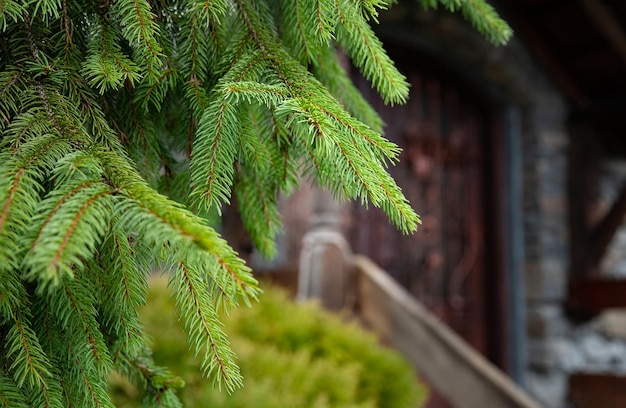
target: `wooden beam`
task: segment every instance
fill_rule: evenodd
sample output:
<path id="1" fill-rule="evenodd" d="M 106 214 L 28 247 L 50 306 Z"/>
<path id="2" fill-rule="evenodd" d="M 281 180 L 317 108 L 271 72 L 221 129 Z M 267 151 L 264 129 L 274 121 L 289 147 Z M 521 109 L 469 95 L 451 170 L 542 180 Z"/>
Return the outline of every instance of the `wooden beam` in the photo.
<path id="1" fill-rule="evenodd" d="M 590 123 L 583 118 L 573 118 L 569 125 L 569 135 L 570 143 L 568 151 L 567 172 L 569 233 L 570 237 L 570 280 L 585 279 L 597 273 L 597 260 L 595 254 L 592 232 L 594 227 L 591 219 L 593 198 L 595 194 L 595 189 L 599 182 L 602 159 L 602 145 Z"/>
<path id="2" fill-rule="evenodd" d="M 626 33 L 611 11 L 607 6 L 603 0 L 578 0 L 587 12 L 599 31 L 606 37 L 626 67 Z"/>
<path id="3" fill-rule="evenodd" d="M 578 279 L 570 283 L 567 307 L 572 312 L 590 315 L 595 314 L 607 309 L 616 308 L 626 308 L 626 280 L 621 280 L 601 278 L 590 278 L 588 279 Z"/>
<path id="4" fill-rule="evenodd" d="M 618 229 L 623 225 L 626 214 L 626 186 L 623 186 L 620 190 L 618 196 L 611 208 L 606 215 L 594 228 L 593 235 L 594 239 L 592 241 L 595 245 L 595 262 L 600 262 L 607 248 Z"/>
<path id="5" fill-rule="evenodd" d="M 601 373 L 573 373 L 569 378 L 569 400 L 578 408 L 619 408 L 626 407 L 626 376 Z"/>
<path id="6" fill-rule="evenodd" d="M 507 376 L 471 347 L 449 328 L 430 313 L 387 274 L 365 257 L 355 256 L 353 263 L 357 276 L 357 301 L 361 317 L 370 328 L 406 356 L 423 377 L 456 408 L 477 408 L 496 407 L 519 408 L 538 408 L 542 406 L 522 390 Z"/>

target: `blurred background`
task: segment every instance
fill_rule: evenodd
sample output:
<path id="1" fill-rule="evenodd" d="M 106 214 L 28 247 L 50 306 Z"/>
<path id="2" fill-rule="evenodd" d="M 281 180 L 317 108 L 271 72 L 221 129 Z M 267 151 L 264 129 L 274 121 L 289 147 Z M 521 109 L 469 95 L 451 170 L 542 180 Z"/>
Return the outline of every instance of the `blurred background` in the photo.
<path id="1" fill-rule="evenodd" d="M 404 148 L 400 163 L 389 169 L 423 220 L 415 235 L 404 236 L 390 225 L 381 211 L 351 203 L 337 203 L 326 193 L 303 181 L 300 191 L 281 200 L 285 232 L 279 238 L 279 256 L 271 261 L 261 259 L 252 249 L 235 214 L 227 213 L 223 231 L 239 252 L 246 255 L 258 274 L 280 283 L 303 296 L 320 296 L 328 307 L 340 309 L 363 302 L 341 252 L 358 253 L 370 258 L 409 294 L 514 383 L 545 407 L 626 407 L 626 287 L 626 182 L 626 2 L 617 0 L 502 0 L 490 2 L 513 27 L 516 35 L 507 46 L 493 47 L 460 17 L 442 10 L 425 12 L 416 1 L 401 1 L 382 16 L 376 31 L 411 84 L 410 101 L 404 106 L 386 107 L 354 69 L 354 80 L 386 122 L 385 136 Z M 428 407 L 460 406 L 438 391 L 435 383 Z M 336 252 L 315 252 L 315 242 L 336 247 Z M 311 275 L 323 274 L 314 284 Z"/>

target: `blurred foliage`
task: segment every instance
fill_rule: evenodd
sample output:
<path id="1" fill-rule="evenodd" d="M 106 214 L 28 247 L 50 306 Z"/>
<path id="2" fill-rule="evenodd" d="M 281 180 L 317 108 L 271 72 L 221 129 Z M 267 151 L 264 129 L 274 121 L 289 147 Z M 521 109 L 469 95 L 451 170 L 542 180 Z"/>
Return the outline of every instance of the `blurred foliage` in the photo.
<path id="1" fill-rule="evenodd" d="M 141 315 L 147 333 L 152 336 L 153 357 L 156 363 L 167 366 L 174 374 L 183 378 L 186 384 L 179 396 L 186 407 L 263 408 L 338 407 L 345 408 L 414 408 L 420 406 L 426 395 L 426 388 L 417 381 L 414 371 L 398 354 L 379 345 L 376 338 L 359 327 L 323 310 L 315 303 L 296 304 L 283 291 L 274 287 L 267 287 L 259 302 L 248 308 L 239 308 L 224 317 L 225 327 L 244 377 L 244 387 L 229 394 L 214 388 L 209 381 L 201 377 L 200 363 L 187 348 L 181 324 L 174 319 L 174 306 L 169 297 L 165 279 L 154 279 L 150 286 L 148 307 L 143 309 Z M 110 386 L 114 401 L 117 407 L 141 407 L 142 394 L 120 376 L 111 376 Z"/>

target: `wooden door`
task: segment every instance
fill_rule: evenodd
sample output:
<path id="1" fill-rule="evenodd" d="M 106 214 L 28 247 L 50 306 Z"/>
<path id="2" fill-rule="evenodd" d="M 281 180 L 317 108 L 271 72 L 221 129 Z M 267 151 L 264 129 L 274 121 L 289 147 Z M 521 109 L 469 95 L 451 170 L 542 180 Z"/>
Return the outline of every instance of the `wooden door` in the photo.
<path id="1" fill-rule="evenodd" d="M 381 211 L 355 206 L 350 239 L 355 252 L 369 256 L 474 347 L 502 368 L 505 362 L 504 299 L 500 233 L 497 164 L 499 160 L 494 108 L 472 88 L 460 84 L 456 77 L 435 65 L 428 66 L 421 57 L 412 62 L 411 54 L 405 51 L 399 53 L 399 61 L 411 84 L 411 97 L 406 106 L 386 107 L 363 80 L 360 85 L 387 123 L 385 136 L 403 148 L 401 162 L 390 171 L 422 219 L 422 224 L 415 235 L 404 236 L 392 227 Z"/>

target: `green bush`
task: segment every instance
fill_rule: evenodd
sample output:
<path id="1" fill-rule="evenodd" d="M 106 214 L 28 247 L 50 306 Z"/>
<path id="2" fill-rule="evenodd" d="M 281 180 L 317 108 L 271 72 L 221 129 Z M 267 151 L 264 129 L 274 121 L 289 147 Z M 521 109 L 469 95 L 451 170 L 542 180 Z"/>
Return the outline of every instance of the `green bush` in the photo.
<path id="1" fill-rule="evenodd" d="M 424 386 L 418 383 L 411 367 L 396 353 L 378 345 L 375 338 L 358 327 L 324 311 L 315 303 L 297 304 L 291 301 L 283 291 L 267 286 L 259 302 L 248 308 L 239 308 L 224 318 L 225 327 L 238 358 L 244 379 L 244 387 L 231 395 L 215 389 L 200 374 L 199 362 L 187 348 L 180 324 L 174 318 L 173 305 L 169 300 L 164 279 L 156 279 L 151 284 L 149 307 L 143 310 L 142 316 L 146 331 L 153 336 L 154 361 L 170 368 L 173 373 L 182 377 L 187 385 L 179 393 L 185 407 L 265 408 L 334 407 L 349 408 L 417 408 L 426 394 Z M 134 407 L 140 405 L 141 393 L 119 377 L 111 377 L 111 390 L 117 407 Z"/>

